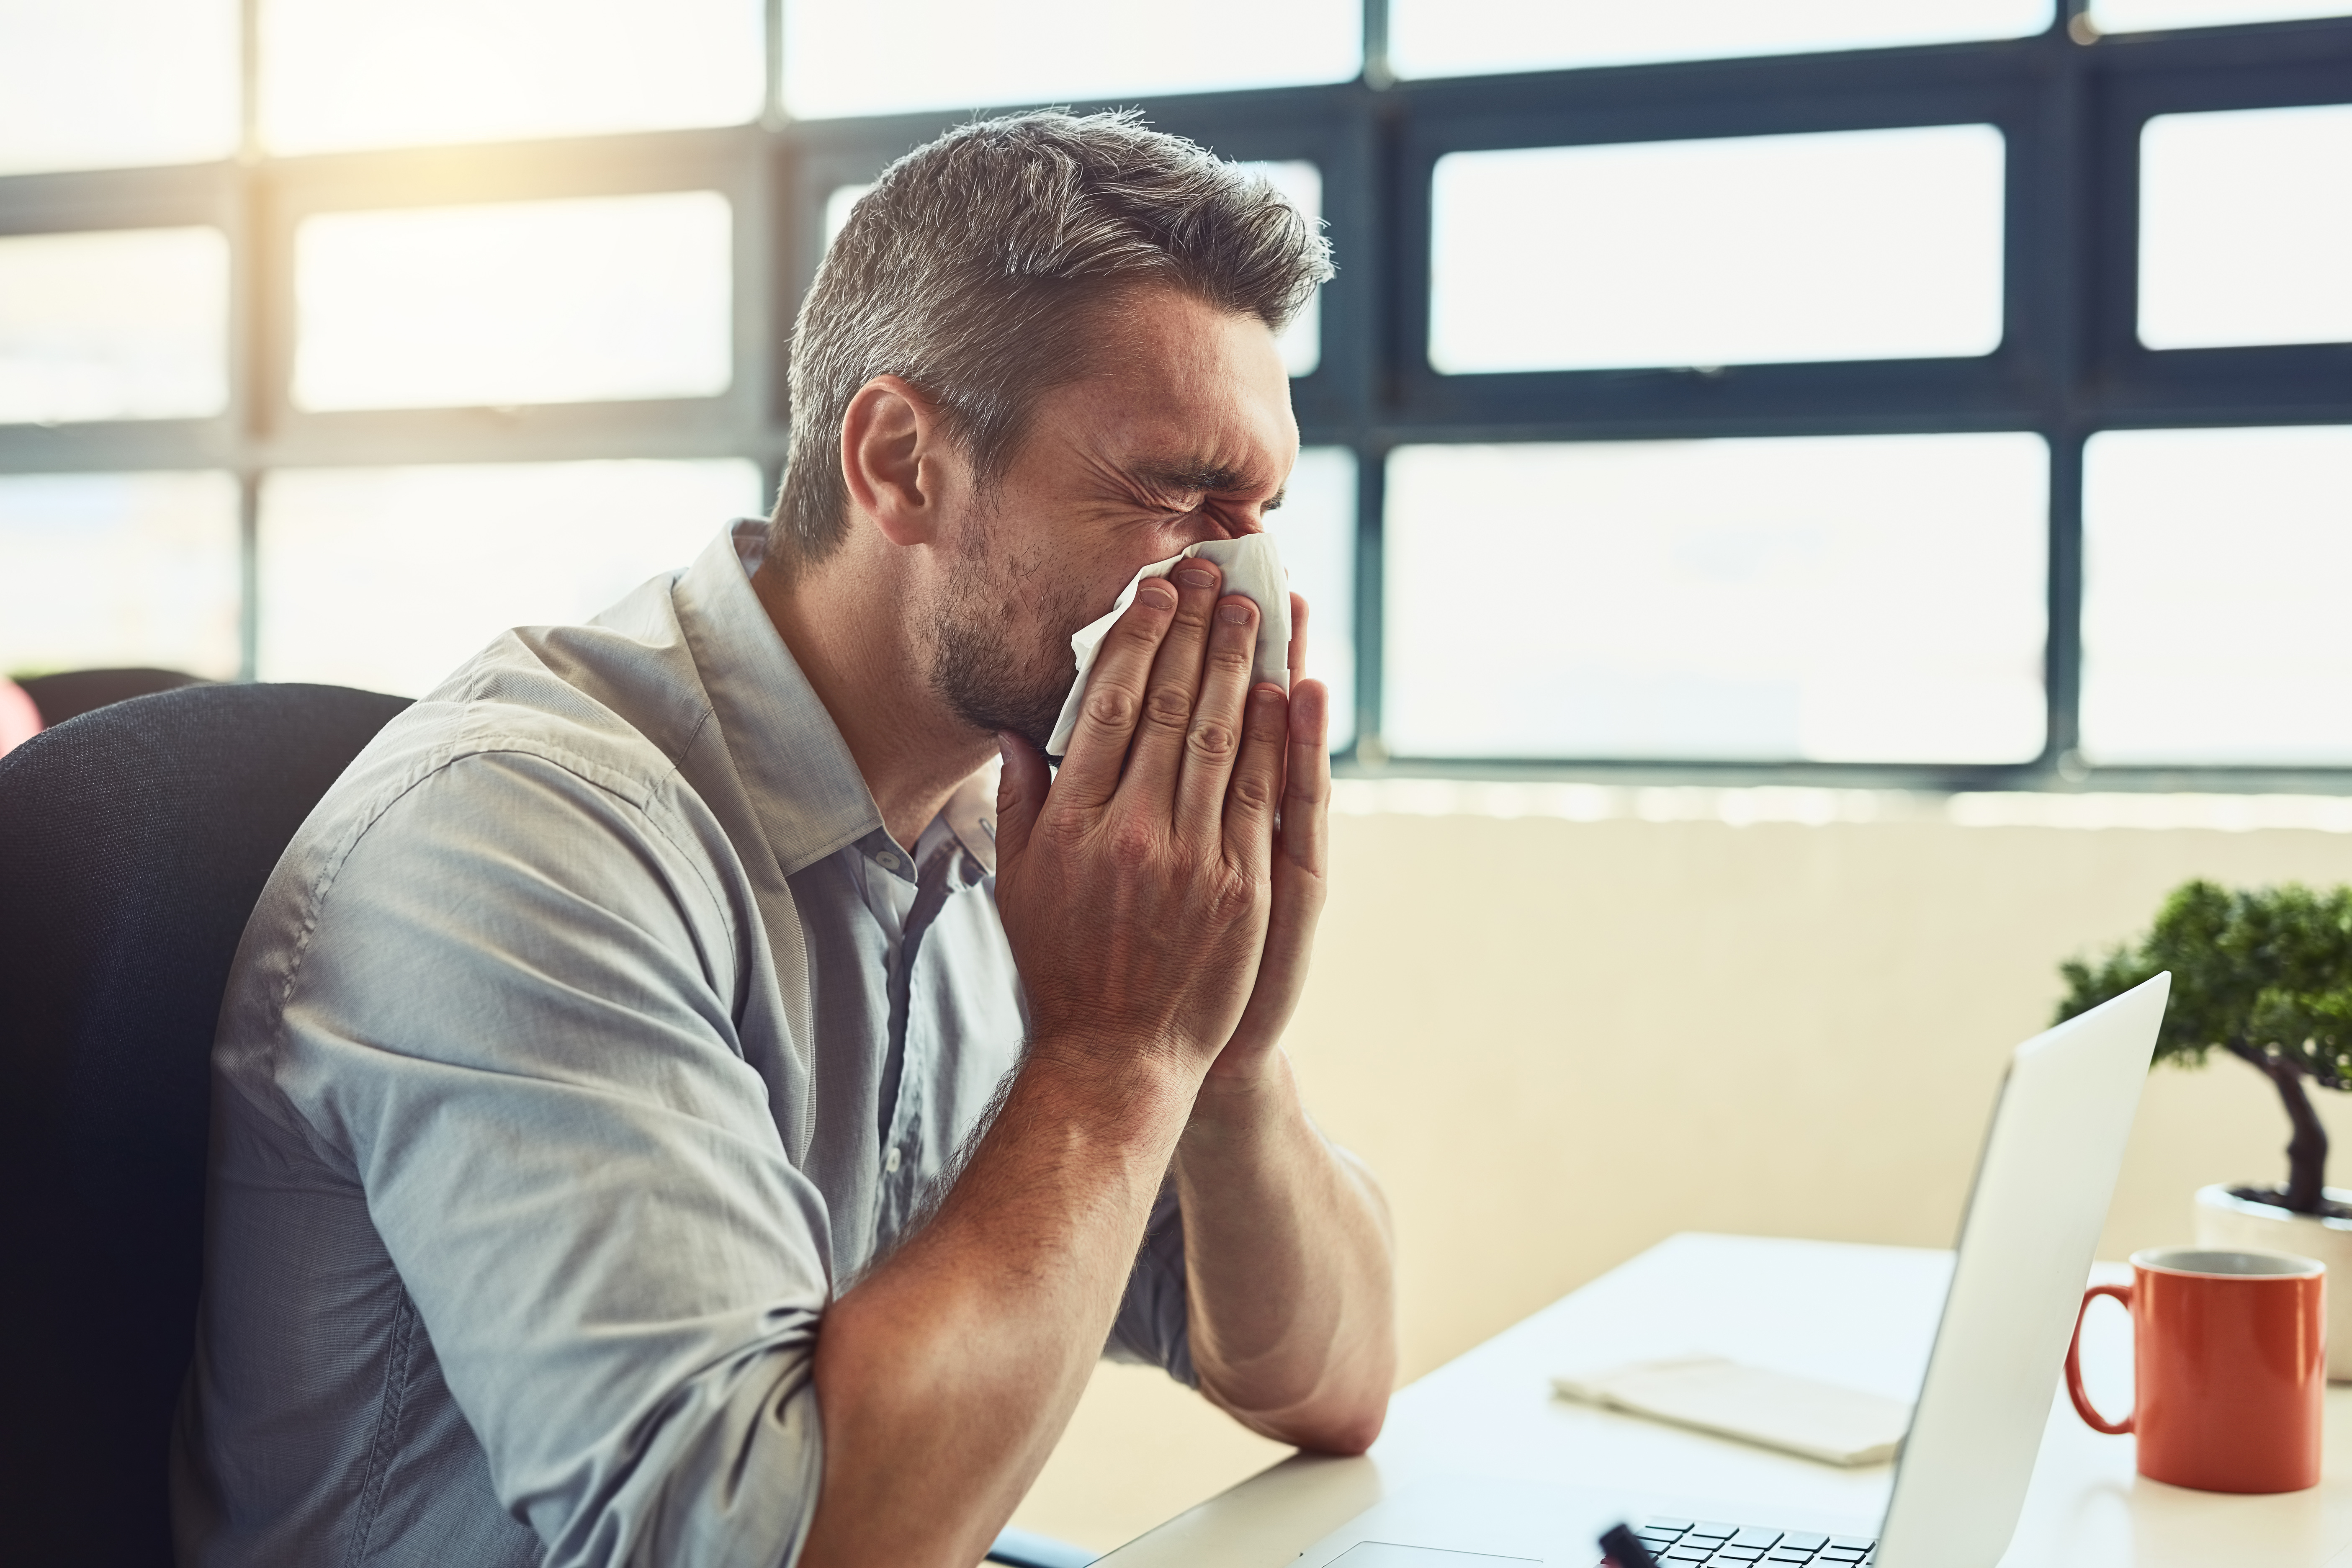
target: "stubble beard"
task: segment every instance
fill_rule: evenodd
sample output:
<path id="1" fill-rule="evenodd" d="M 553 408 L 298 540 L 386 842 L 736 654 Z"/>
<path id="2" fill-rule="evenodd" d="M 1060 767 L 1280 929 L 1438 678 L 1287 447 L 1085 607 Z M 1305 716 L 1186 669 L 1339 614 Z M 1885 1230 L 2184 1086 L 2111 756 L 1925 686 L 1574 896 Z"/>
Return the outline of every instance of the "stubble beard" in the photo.
<path id="1" fill-rule="evenodd" d="M 1038 556 L 1011 557 L 992 549 L 985 534 L 959 565 L 931 626 L 931 685 L 958 718 L 983 731 L 1013 731 L 1043 751 L 1058 720 L 1076 668 L 1068 637 L 1091 619 L 1078 585 L 1056 578 L 1048 561 Z"/>

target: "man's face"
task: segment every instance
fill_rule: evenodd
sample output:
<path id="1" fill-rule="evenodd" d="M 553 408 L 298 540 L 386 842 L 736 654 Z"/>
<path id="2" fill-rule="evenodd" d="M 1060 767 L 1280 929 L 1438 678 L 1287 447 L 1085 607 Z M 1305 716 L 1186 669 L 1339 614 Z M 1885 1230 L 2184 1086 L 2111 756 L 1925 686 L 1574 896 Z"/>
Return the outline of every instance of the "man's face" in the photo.
<path id="1" fill-rule="evenodd" d="M 1203 540 L 1261 531 L 1296 459 L 1298 445 L 1287 380 L 1272 331 L 1254 317 L 1231 315 L 1171 289 L 1133 295 L 1114 311 L 1094 375 L 1047 393 L 1034 407 L 1024 441 L 993 495 L 948 519 L 940 539 L 943 569 L 929 619 L 932 686 L 959 716 L 982 730 L 1013 729 L 1043 748 L 1075 676 L 1070 634 L 1106 613 L 1136 571 Z"/>

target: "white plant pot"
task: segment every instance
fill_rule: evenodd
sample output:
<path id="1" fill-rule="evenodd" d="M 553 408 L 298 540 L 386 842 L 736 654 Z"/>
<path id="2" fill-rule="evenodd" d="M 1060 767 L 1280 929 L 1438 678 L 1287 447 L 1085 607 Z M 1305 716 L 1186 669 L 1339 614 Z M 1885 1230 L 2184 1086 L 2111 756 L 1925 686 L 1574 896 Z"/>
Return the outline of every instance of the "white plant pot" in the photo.
<path id="1" fill-rule="evenodd" d="M 2315 1217 L 2234 1196 L 2225 1185 L 2210 1185 L 2198 1190 L 2193 1203 L 2196 1246 L 2219 1250 L 2252 1250 L 2285 1253 L 2317 1260 L 2326 1266 L 2328 1374 L 2331 1381 L 2352 1381 L 2352 1219 Z M 2352 1190 L 2327 1188 L 2324 1196 L 2338 1204 L 2352 1205 Z"/>

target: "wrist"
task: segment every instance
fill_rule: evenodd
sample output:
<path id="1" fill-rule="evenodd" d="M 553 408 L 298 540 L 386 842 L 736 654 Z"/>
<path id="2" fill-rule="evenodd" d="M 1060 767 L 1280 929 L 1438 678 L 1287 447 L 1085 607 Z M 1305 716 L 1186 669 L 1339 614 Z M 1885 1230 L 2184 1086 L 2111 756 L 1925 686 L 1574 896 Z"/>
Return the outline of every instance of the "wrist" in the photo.
<path id="1" fill-rule="evenodd" d="M 1257 1136 L 1295 1114 L 1304 1116 L 1287 1054 L 1277 1047 L 1238 1057 L 1229 1049 L 1207 1072 L 1194 1095 L 1183 1142 L 1190 1147 L 1229 1147 L 1243 1140 Z"/>
<path id="2" fill-rule="evenodd" d="M 1070 1031 L 1057 1031 L 1032 1037 L 1020 1069 L 1021 1079 L 1072 1105 L 1085 1119 L 1108 1127 L 1132 1123 L 1139 1127 L 1169 1119 L 1181 1123 L 1198 1090 L 1202 1069 L 1174 1053 L 1138 1048 L 1132 1042 Z"/>

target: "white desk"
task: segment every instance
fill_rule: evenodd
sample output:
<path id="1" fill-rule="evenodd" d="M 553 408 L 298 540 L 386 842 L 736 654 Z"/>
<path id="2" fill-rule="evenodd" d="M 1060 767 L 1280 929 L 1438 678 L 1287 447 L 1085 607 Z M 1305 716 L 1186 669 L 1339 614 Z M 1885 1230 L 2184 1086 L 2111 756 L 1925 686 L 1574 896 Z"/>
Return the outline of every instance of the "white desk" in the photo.
<path id="1" fill-rule="evenodd" d="M 1893 1468 L 1845 1470 L 1552 1397 L 1549 1380 L 1559 1370 L 1697 1350 L 1910 1399 L 1920 1383 L 1950 1266 L 1945 1252 L 1686 1234 L 1670 1239 L 1397 1393 L 1381 1441 L 1362 1458 L 1293 1458 L 1178 1517 L 1103 1559 L 1106 1568 L 1278 1568 L 1360 1510 L 1431 1476 L 1468 1474 L 1644 1493 L 1692 1493 L 1752 1508 L 1762 1521 L 1793 1509 L 1873 1518 L 1884 1510 Z M 2002 1568 L 2352 1568 L 2352 1384 L 2330 1387 L 2324 1481 L 2307 1492 L 2250 1499 L 2176 1489 L 2136 1476 L 2132 1439 L 2091 1433 L 2059 1390 L 2021 1523 Z M 2128 1400 L 2128 1330 L 2103 1307 L 2084 1334 L 2086 1373 L 2112 1414 Z M 2101 1264 L 2095 1277 L 2126 1279 L 2128 1269 Z"/>

